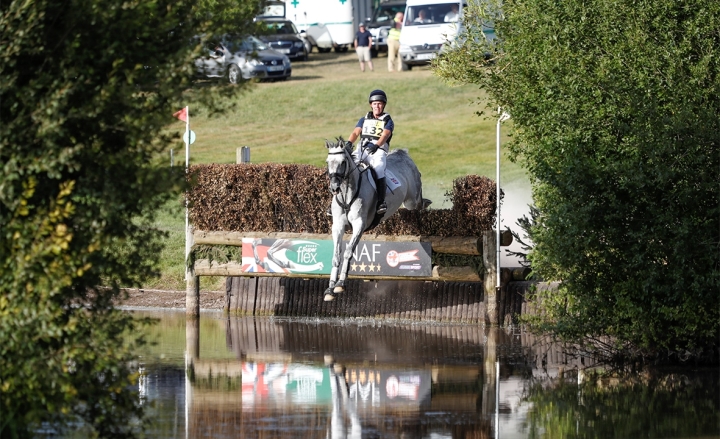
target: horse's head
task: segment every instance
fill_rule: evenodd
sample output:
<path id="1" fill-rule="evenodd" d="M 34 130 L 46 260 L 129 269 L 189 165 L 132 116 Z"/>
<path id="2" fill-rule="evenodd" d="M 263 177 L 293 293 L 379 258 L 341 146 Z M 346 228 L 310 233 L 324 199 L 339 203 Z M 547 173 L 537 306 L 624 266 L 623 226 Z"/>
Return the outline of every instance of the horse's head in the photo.
<path id="1" fill-rule="evenodd" d="M 339 193 L 343 182 L 348 178 L 349 174 L 354 168 L 354 163 L 352 157 L 352 147 L 350 143 L 343 140 L 341 136 L 334 142 L 326 141 L 326 146 L 328 149 L 327 166 L 328 164 L 328 173 L 330 181 L 330 192 L 335 195 Z"/>

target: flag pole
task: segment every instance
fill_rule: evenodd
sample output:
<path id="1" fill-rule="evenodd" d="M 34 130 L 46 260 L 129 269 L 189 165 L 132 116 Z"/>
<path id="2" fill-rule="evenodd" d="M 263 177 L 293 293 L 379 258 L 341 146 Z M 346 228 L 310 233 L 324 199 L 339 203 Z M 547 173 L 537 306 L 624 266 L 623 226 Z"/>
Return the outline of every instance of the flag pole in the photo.
<path id="1" fill-rule="evenodd" d="M 185 248 L 185 280 L 189 281 L 189 273 L 188 260 L 190 251 L 189 226 L 189 220 L 188 197 L 186 190 L 185 199 L 185 241 L 186 239 Z M 184 138 L 185 142 L 185 170 L 186 182 L 188 178 L 190 154 L 190 125 L 189 106 L 185 106 L 186 122 L 186 130 Z"/>

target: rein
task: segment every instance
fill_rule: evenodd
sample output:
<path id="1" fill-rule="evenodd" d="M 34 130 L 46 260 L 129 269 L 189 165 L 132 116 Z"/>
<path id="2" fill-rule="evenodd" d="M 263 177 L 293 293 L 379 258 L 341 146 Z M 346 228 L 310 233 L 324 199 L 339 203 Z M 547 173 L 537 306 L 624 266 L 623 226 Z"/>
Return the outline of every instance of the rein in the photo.
<path id="1" fill-rule="evenodd" d="M 346 194 L 340 193 L 334 196 L 338 204 L 344 211 L 346 216 L 351 206 L 355 201 L 359 195 L 362 182 L 361 176 L 358 179 L 357 186 L 349 202 L 344 201 L 347 199 Z M 346 163 L 352 163 L 353 168 L 343 174 L 337 173 L 329 173 L 330 178 L 336 177 L 347 183 L 349 181 L 350 175 L 354 172 L 358 172 L 361 174 L 365 170 L 358 171 L 359 166 L 352 161 L 352 156 L 344 150 L 340 152 L 329 152 L 328 155 L 343 154 L 346 156 Z M 350 185 L 346 184 L 346 186 L 349 190 Z"/>

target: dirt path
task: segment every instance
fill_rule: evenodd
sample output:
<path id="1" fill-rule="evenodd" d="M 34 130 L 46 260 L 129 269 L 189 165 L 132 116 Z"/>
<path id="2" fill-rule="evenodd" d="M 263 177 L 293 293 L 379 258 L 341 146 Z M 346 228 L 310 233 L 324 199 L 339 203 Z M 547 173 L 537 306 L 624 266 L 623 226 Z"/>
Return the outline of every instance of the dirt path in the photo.
<path id="1" fill-rule="evenodd" d="M 143 289 L 128 289 L 124 291 L 128 294 L 127 298 L 118 302 L 118 307 L 137 308 L 185 308 L 185 302 L 186 292 L 182 291 Z M 226 298 L 226 291 L 201 291 L 200 296 L 200 309 L 222 310 L 224 306 Z"/>

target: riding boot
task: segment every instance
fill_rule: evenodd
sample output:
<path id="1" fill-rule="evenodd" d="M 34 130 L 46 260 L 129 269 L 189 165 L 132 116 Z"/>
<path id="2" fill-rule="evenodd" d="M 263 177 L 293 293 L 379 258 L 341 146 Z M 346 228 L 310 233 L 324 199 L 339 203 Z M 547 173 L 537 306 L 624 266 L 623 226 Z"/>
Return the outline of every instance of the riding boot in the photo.
<path id="1" fill-rule="evenodd" d="M 386 181 L 384 177 L 376 180 L 377 188 L 377 194 L 378 198 L 376 214 L 384 214 L 387 210 L 387 205 L 385 201 L 386 189 Z"/>

